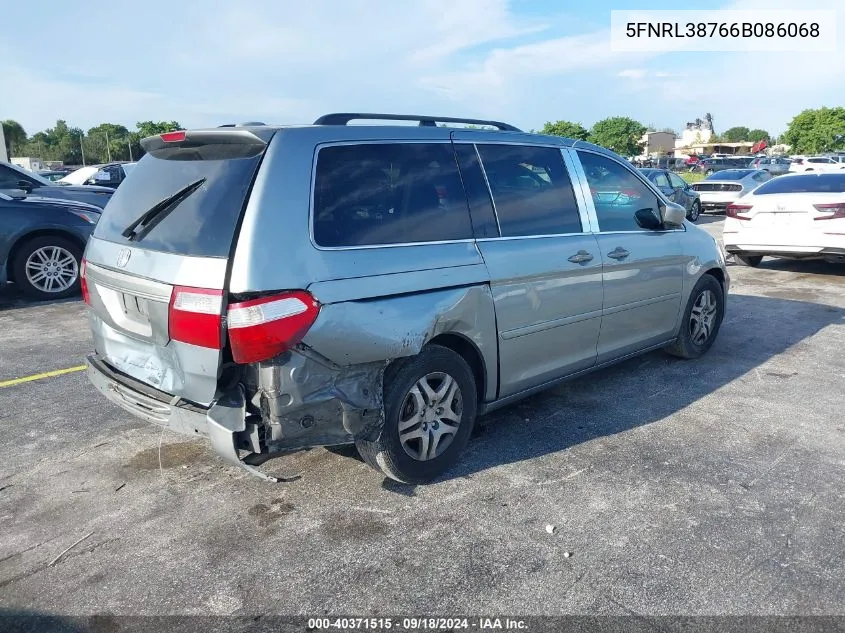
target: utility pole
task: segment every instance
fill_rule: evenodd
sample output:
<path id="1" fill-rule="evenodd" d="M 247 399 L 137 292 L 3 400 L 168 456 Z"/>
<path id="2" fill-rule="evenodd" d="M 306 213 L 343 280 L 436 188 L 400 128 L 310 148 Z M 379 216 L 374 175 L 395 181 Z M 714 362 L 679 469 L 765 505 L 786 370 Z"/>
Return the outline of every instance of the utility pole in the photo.
<path id="1" fill-rule="evenodd" d="M 106 146 L 107 152 L 108 162 L 112 162 L 111 154 L 110 150 L 109 139 L 107 129 L 105 132 L 106 142 Z"/>
<path id="2" fill-rule="evenodd" d="M 84 136 L 84 132 L 80 132 L 80 147 L 83 166 L 85 166 L 86 165 L 84 152 L 83 142 Z"/>
<path id="3" fill-rule="evenodd" d="M 129 161 L 132 162 L 133 162 L 132 152 L 131 145 L 131 139 L 127 139 L 127 143 L 129 152 Z"/>

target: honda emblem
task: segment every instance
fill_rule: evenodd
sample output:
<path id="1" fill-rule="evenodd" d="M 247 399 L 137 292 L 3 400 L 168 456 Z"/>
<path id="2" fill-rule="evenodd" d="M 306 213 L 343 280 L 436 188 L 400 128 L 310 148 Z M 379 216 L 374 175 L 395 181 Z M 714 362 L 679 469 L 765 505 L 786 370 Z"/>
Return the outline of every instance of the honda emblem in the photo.
<path id="1" fill-rule="evenodd" d="M 131 251 L 127 248 L 123 248 L 119 253 L 117 258 L 116 265 L 120 268 L 124 268 L 127 264 L 131 256 Z"/>

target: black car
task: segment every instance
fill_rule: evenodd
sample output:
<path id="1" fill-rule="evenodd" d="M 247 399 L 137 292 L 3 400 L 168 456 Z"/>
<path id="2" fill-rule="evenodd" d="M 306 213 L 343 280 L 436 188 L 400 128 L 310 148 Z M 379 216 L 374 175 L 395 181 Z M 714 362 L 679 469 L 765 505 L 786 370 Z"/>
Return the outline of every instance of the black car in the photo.
<path id="1" fill-rule="evenodd" d="M 90 204 L 103 209 L 115 191 L 113 188 L 99 186 L 77 185 L 69 185 L 51 181 L 37 174 L 8 163 L 0 162 L 0 193 L 15 197 L 32 194 L 41 197 L 75 201 Z"/>
<path id="2" fill-rule="evenodd" d="M 0 192 L 0 288 L 8 281 L 12 281 L 28 296 L 35 299 L 55 299 L 67 297 L 79 291 L 81 261 L 86 244 L 100 217 L 101 208 L 86 203 L 33 196 L 12 197 Z"/>

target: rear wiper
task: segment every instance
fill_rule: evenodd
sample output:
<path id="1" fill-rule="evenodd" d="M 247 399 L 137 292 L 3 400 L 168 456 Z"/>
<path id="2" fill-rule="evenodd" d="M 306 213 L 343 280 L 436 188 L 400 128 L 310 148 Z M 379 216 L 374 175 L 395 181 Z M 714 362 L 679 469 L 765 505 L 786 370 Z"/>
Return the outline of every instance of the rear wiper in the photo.
<path id="1" fill-rule="evenodd" d="M 201 178 L 157 203 L 123 230 L 122 235 L 131 241 L 139 241 L 178 206 L 182 202 L 205 182 L 207 178 Z"/>

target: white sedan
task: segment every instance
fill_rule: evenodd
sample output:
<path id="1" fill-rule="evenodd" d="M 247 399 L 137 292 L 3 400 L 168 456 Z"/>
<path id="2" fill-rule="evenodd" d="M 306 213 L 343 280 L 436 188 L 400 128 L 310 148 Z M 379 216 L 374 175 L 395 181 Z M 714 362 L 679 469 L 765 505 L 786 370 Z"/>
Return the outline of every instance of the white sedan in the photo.
<path id="1" fill-rule="evenodd" d="M 839 173 L 813 173 L 782 176 L 765 183 L 727 208 L 723 231 L 724 251 L 735 255 L 738 262 L 757 267 L 764 256 L 795 258 L 819 258 L 837 262 L 845 262 L 845 172 Z"/>
<path id="2" fill-rule="evenodd" d="M 829 156 L 813 156 L 809 157 L 795 157 L 789 167 L 789 173 L 817 172 L 828 173 L 841 171 L 845 170 L 845 164 Z"/>
<path id="3" fill-rule="evenodd" d="M 702 181 L 692 184 L 691 188 L 698 193 L 702 212 L 715 211 L 724 212 L 728 205 L 743 197 L 763 183 L 771 179 L 773 175 L 762 169 L 726 169 L 712 174 Z"/>

